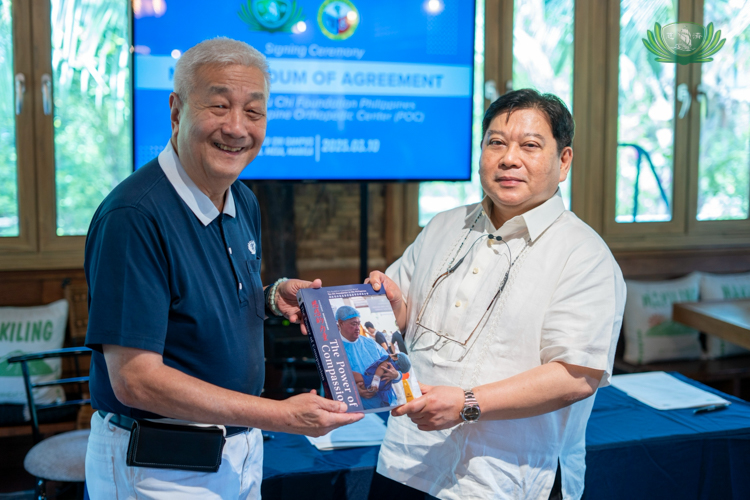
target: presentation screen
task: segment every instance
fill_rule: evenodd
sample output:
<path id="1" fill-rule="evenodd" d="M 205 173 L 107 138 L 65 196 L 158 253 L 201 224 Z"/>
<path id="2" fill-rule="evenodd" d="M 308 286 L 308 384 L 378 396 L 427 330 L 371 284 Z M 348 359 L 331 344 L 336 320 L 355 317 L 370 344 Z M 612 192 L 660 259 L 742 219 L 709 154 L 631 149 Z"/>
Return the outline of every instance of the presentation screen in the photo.
<path id="1" fill-rule="evenodd" d="M 260 154 L 239 176 L 251 180 L 465 180 L 470 178 L 475 5 L 472 1 L 438 0 L 417 1 L 389 0 L 225 0 L 209 2 L 190 0 L 143 0 L 134 4 L 134 108 L 136 169 L 157 156 L 168 142 L 171 132 L 168 102 L 176 62 L 184 51 L 201 41 L 222 35 L 247 42 L 268 58 L 271 82 L 267 111 L 267 133 Z"/>

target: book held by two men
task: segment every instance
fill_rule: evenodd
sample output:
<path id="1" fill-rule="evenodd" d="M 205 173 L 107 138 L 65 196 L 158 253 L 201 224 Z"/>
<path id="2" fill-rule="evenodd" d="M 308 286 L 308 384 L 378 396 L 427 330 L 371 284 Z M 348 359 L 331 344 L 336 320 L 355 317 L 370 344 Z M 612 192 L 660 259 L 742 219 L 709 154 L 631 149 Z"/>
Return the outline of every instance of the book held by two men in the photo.
<path id="1" fill-rule="evenodd" d="M 421 396 L 418 382 L 407 353 L 402 351 L 403 343 L 395 341 L 402 338 L 393 311 L 383 288 L 376 293 L 370 284 L 301 289 L 297 296 L 324 389 L 325 397 L 344 402 L 348 405 L 348 412 L 360 412 L 369 413 L 389 410 Z"/>

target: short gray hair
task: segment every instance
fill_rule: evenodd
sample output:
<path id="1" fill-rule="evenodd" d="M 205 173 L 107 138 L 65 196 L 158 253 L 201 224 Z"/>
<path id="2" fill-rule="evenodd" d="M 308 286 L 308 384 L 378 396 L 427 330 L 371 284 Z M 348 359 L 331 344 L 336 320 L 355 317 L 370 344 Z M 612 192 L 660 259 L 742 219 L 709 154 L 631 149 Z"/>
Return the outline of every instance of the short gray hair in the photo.
<path id="1" fill-rule="evenodd" d="M 266 96 L 268 96 L 270 87 L 270 76 L 267 62 L 265 56 L 247 43 L 225 37 L 219 37 L 201 42 L 187 50 L 177 61 L 174 72 L 174 91 L 182 100 L 187 99 L 194 89 L 197 71 L 203 66 L 208 65 L 222 66 L 238 65 L 257 68 L 262 72 L 265 80 Z"/>

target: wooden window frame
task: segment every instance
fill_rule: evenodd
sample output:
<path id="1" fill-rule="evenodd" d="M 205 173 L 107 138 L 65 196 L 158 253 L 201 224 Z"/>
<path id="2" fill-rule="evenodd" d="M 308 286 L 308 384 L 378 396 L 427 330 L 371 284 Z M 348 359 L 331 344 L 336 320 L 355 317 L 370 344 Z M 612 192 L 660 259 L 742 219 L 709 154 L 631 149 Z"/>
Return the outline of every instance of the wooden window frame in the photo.
<path id="1" fill-rule="evenodd" d="M 583 220 L 599 233 L 615 253 L 625 252 L 629 255 L 659 251 L 677 252 L 721 249 L 750 250 L 750 219 L 729 221 L 697 221 L 698 168 L 700 137 L 700 106 L 692 106 L 685 119 L 675 118 L 674 178 L 671 222 L 615 223 L 619 69 L 620 0 L 607 0 L 592 2 L 577 0 L 575 6 L 575 37 L 573 97 L 576 132 L 573 144 L 574 154 L 571 190 L 571 209 Z M 512 79 L 513 0 L 485 0 L 485 80 L 500 82 L 498 89 L 506 87 L 504 83 Z M 703 23 L 703 0 L 681 0 L 678 5 L 678 21 Z M 701 64 L 677 65 L 675 86 L 685 82 L 693 92 L 701 81 Z M 416 214 L 408 219 L 418 221 L 418 189 L 406 203 L 407 210 Z M 419 233 L 419 226 L 411 229 L 410 233 Z"/>
<path id="2" fill-rule="evenodd" d="M 661 249 L 665 250 L 746 247 L 750 246 L 750 219 L 729 221 L 697 221 L 700 131 L 700 106 L 693 106 L 683 120 L 675 118 L 674 157 L 673 216 L 669 223 L 639 223 L 619 224 L 614 221 L 617 145 L 619 25 L 620 5 L 619 0 L 608 0 L 607 11 L 608 25 L 606 49 L 607 53 L 607 100 L 605 110 L 606 149 L 603 165 L 614 166 L 605 170 L 605 199 L 604 224 L 601 233 L 605 240 L 613 250 L 645 250 Z M 703 22 L 703 0 L 681 0 L 678 5 L 678 22 Z M 701 79 L 702 64 L 677 65 L 675 87 L 685 82 L 693 93 Z M 675 111 L 679 109 L 675 100 Z"/>
<path id="3" fill-rule="evenodd" d="M 575 65 L 573 90 L 577 131 L 574 141 L 574 160 L 572 172 L 571 203 L 573 211 L 599 233 L 614 251 L 637 251 L 722 248 L 750 248 L 750 220 L 730 221 L 697 221 L 698 166 L 700 137 L 700 106 L 692 106 L 688 116 L 675 122 L 675 141 L 673 215 L 671 222 L 618 224 L 614 220 L 616 187 L 619 28 L 620 0 L 589 2 L 578 0 L 575 6 Z M 53 114 L 44 116 L 41 95 L 42 74 L 51 74 L 50 5 L 48 0 L 13 0 L 14 72 L 26 75 L 24 112 L 16 117 L 19 224 L 20 236 L 0 239 L 0 270 L 80 268 L 83 264 L 85 236 L 57 236 Z M 485 0 L 485 81 L 494 80 L 501 91 L 512 77 L 513 0 Z M 418 224 L 418 183 L 390 184 L 386 190 L 386 259 L 389 263 L 398 258 L 421 230 Z M 703 0 L 681 0 L 677 19 L 703 23 Z M 678 66 L 675 85 L 686 82 L 692 91 L 700 82 L 702 65 Z"/>
<path id="4" fill-rule="evenodd" d="M 34 106 L 37 92 L 36 81 L 33 74 L 31 36 L 31 14 L 29 4 L 22 0 L 14 0 L 12 4 L 13 56 L 13 74 L 24 74 L 26 90 L 24 94 L 22 112 L 15 117 L 16 129 L 16 151 L 17 193 L 19 236 L 0 238 L 0 263 L 5 256 L 34 251 L 36 247 L 37 220 L 36 207 L 34 132 Z"/>
<path id="5" fill-rule="evenodd" d="M 512 81 L 512 53 L 501 48 L 511 46 L 513 34 L 513 0 L 485 0 L 484 10 L 485 14 L 484 81 L 494 81 L 499 91 L 505 90 L 507 82 Z M 388 265 L 399 258 L 420 232 L 422 228 L 419 224 L 419 183 L 388 184 L 386 194 L 385 257 Z M 484 99 L 484 109 L 490 105 L 489 99 Z"/>
<path id="6" fill-rule="evenodd" d="M 57 214 L 54 130 L 54 103 L 52 113 L 45 116 L 42 99 L 42 77 L 46 74 L 52 76 L 51 21 L 51 8 L 49 0 L 13 0 L 14 56 L 14 73 L 23 73 L 26 77 L 26 88 L 24 110 L 16 119 L 18 162 L 18 181 L 20 236 L 15 238 L 0 238 L 0 270 L 48 270 L 82 268 L 84 259 L 85 236 L 57 236 Z"/>
<path id="7" fill-rule="evenodd" d="M 676 116 L 679 109 L 679 102 L 674 101 L 673 167 L 672 186 L 671 220 L 662 222 L 624 223 L 616 223 L 617 175 L 618 112 L 619 104 L 619 52 L 620 30 L 620 0 L 611 0 L 607 3 L 610 29 L 605 35 L 607 39 L 605 46 L 607 57 L 606 107 L 605 124 L 606 135 L 605 150 L 605 165 L 609 166 L 605 173 L 605 195 L 603 235 L 615 241 L 622 239 L 640 238 L 660 235 L 678 235 L 685 232 L 685 222 L 687 175 L 687 149 L 685 145 L 689 129 L 689 117 L 680 119 Z M 689 67 L 676 64 L 674 88 L 676 93 L 677 86 L 686 80 L 689 73 Z M 679 0 L 677 18 L 679 20 L 688 16 L 686 2 Z"/>
<path id="8" fill-rule="evenodd" d="M 85 236 L 57 236 L 57 212 L 54 125 L 54 104 L 49 115 L 44 114 L 41 97 L 36 104 L 36 137 L 39 144 L 37 158 L 37 177 L 39 225 L 39 251 L 44 254 L 63 255 L 67 252 L 74 252 L 81 255 L 80 263 L 82 267 Z M 42 22 L 51 18 L 50 0 L 32 0 L 33 10 L 37 22 L 32 25 L 34 46 L 35 48 L 37 73 L 34 80 L 41 82 L 42 75 L 46 74 L 52 77 L 51 22 Z M 54 102 L 54 84 L 52 90 Z"/>
<path id="9" fill-rule="evenodd" d="M 690 155 L 688 218 L 687 230 L 689 234 L 694 235 L 700 238 L 711 235 L 716 235 L 733 239 L 739 239 L 750 244 L 750 217 L 744 220 L 699 221 L 697 218 L 698 206 L 699 164 L 700 130 L 701 123 L 700 114 L 700 106 L 693 105 L 689 112 L 691 128 L 689 137 Z M 688 82 L 689 88 L 695 97 L 698 86 L 701 82 L 703 64 L 692 64 L 688 66 L 691 70 Z M 692 22 L 704 25 L 704 0 L 694 0 L 691 16 Z"/>

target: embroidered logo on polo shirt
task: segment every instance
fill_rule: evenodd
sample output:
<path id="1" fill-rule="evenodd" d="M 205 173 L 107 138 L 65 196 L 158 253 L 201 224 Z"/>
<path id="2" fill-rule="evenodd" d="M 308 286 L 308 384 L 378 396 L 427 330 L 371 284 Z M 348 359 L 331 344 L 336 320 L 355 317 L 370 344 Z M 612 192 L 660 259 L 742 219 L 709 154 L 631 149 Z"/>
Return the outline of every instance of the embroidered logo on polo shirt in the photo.
<path id="1" fill-rule="evenodd" d="M 256 243 L 254 240 L 250 240 L 248 243 L 248 248 L 251 253 L 254 254 L 256 253 Z"/>

